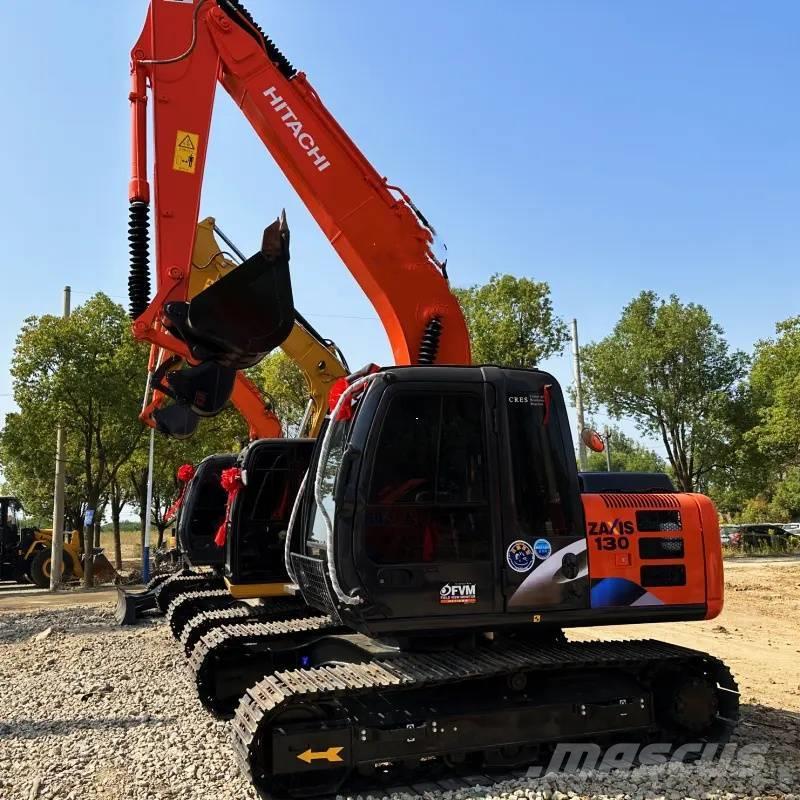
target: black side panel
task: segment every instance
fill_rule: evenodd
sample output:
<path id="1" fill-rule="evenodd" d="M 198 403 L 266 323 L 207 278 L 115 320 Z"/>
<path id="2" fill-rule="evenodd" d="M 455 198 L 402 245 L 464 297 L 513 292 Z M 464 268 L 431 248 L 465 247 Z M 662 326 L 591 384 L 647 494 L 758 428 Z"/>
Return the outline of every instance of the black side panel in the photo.
<path id="1" fill-rule="evenodd" d="M 231 532 L 226 549 L 225 574 L 235 584 L 269 583 L 286 579 L 284 560 L 285 537 L 294 501 L 309 463 L 314 445 L 312 439 L 266 439 L 253 442 L 241 455 L 240 464 L 246 477 L 246 488 L 239 493 L 234 502 L 231 515 Z"/>
<path id="2" fill-rule="evenodd" d="M 217 546 L 213 541 L 217 530 L 225 515 L 227 500 L 227 494 L 220 485 L 221 471 L 235 465 L 237 456 L 230 454 L 210 455 L 198 465 L 196 473 L 187 490 L 178 521 L 178 538 L 182 551 L 190 563 L 195 566 L 210 565 L 221 565 L 224 560 L 224 549 Z"/>
<path id="3" fill-rule="evenodd" d="M 668 565 L 646 565 L 641 567 L 640 582 L 643 587 L 659 587 L 682 586 L 686 585 L 686 567 L 682 564 L 672 564 Z"/>
<path id="4" fill-rule="evenodd" d="M 606 472 L 581 472 L 579 475 L 581 492 L 590 494 L 603 493 L 643 493 L 650 492 L 669 493 L 677 491 L 668 475 L 662 473 Z"/>

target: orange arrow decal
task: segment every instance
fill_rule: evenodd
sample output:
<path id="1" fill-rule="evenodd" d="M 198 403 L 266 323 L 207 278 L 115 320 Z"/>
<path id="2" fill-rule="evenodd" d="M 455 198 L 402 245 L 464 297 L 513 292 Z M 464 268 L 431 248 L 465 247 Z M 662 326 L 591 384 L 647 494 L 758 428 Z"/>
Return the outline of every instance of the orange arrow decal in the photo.
<path id="1" fill-rule="evenodd" d="M 326 760 L 329 762 L 341 762 L 343 760 L 340 754 L 343 749 L 343 745 L 338 747 L 331 747 L 323 751 L 312 751 L 310 748 L 297 756 L 298 759 L 310 764 L 315 760 Z"/>

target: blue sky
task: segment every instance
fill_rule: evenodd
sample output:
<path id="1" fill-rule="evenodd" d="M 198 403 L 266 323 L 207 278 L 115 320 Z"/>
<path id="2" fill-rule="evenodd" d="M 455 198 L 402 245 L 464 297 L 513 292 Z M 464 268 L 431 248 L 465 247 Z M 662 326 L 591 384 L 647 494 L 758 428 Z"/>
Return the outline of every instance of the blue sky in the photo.
<path id="1" fill-rule="evenodd" d="M 745 349 L 773 332 L 774 321 L 799 313 L 800 115 L 796 98 L 800 5 L 788 2 L 514 2 L 496 3 L 411 0 L 401 3 L 308 0 L 302 4 L 249 0 L 250 12 L 295 64 L 303 69 L 329 108 L 381 173 L 406 189 L 448 242 L 450 279 L 459 286 L 484 281 L 496 270 L 550 282 L 555 308 L 564 318 L 578 317 L 584 342 L 608 333 L 624 303 L 644 288 L 702 303 L 723 326 L 732 345 Z M 72 284 L 76 303 L 99 289 L 126 303 L 128 140 L 128 54 L 145 17 L 145 0 L 8 3 L 0 33 L 4 122 L 0 129 L 0 216 L 4 253 L 0 356 L 8 364 L 17 330 L 24 316 L 59 311 L 62 285 Z M 370 360 L 389 363 L 389 349 L 375 313 L 234 105 L 220 88 L 217 98 L 203 199 L 203 214 L 211 214 L 244 251 L 256 250 L 263 227 L 285 206 L 292 230 L 292 266 L 297 307 L 325 334 L 338 341 L 354 367 Z M 547 364 L 566 385 L 570 379 L 569 354 Z M 7 370 L 0 375 L 0 413 L 12 407 Z"/>

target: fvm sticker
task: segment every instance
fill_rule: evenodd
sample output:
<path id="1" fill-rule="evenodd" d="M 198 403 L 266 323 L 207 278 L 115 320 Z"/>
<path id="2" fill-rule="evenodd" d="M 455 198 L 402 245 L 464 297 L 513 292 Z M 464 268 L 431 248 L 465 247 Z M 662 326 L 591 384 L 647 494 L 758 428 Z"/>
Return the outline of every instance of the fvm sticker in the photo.
<path id="1" fill-rule="evenodd" d="M 537 557 L 543 560 L 547 559 L 552 554 L 552 546 L 549 540 L 541 538 L 535 541 L 533 547 L 534 552 Z"/>
<path id="2" fill-rule="evenodd" d="M 455 584 L 448 583 L 442 586 L 440 590 L 440 604 L 472 604 L 477 602 L 476 584 L 461 583 Z"/>
<path id="3" fill-rule="evenodd" d="M 509 545 L 506 555 L 508 566 L 513 570 L 517 572 L 527 572 L 532 569 L 534 562 L 534 551 L 530 544 L 523 540 L 516 540 Z"/>

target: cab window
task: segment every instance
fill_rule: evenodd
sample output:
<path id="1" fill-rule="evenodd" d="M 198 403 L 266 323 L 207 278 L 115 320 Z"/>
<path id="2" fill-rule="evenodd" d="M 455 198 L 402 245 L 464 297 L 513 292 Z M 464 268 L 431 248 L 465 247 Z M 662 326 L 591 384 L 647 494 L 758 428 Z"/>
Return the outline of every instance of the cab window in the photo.
<path id="1" fill-rule="evenodd" d="M 485 486 L 485 449 L 483 433 L 483 405 L 479 396 L 468 394 L 400 394 L 392 399 L 380 433 L 369 491 L 366 525 L 366 548 L 369 558 L 378 564 L 484 560 L 490 557 L 490 528 Z"/>
<path id="2" fill-rule="evenodd" d="M 326 462 L 318 468 L 321 475 L 321 501 L 332 523 L 335 513 L 335 503 L 334 498 L 337 476 L 344 452 L 348 423 L 344 421 L 333 422 L 334 428 L 331 434 L 330 446 Z M 310 485 L 307 489 L 311 504 L 312 523 L 309 541 L 316 545 L 325 545 L 327 538 L 327 528 L 324 516 L 317 507 L 314 498 L 314 486 Z M 313 480 L 314 471 L 309 473 L 309 481 Z"/>
<path id="3" fill-rule="evenodd" d="M 563 442 L 557 414 L 547 411 L 549 403 L 546 394 L 550 387 L 544 387 L 542 393 L 522 392 L 510 394 L 507 400 L 510 452 L 517 528 L 519 533 L 526 536 L 572 534 L 577 529 L 570 489 L 570 477 L 563 450 Z"/>

